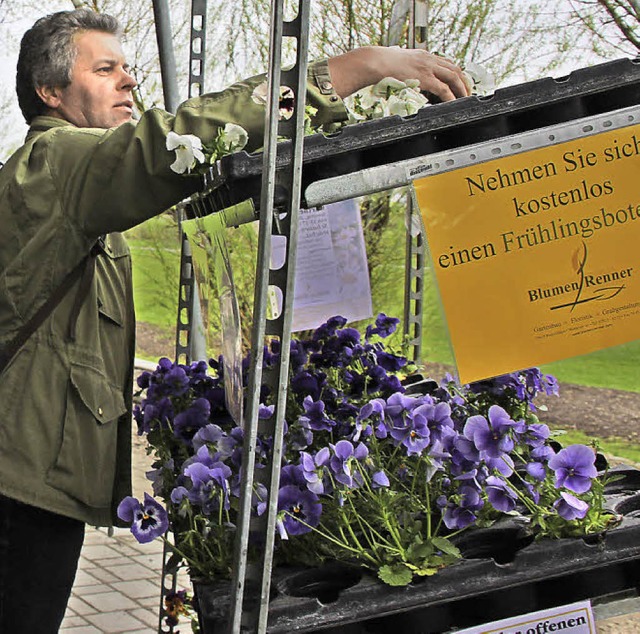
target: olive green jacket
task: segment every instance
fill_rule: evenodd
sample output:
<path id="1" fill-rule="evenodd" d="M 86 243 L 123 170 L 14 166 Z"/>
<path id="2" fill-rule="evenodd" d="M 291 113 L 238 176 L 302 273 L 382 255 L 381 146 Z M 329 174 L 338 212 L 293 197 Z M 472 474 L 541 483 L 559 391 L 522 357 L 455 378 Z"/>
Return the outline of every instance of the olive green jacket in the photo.
<path id="1" fill-rule="evenodd" d="M 157 108 L 144 113 L 138 122 L 130 122 L 109 130 L 82 129 L 55 117 L 36 117 L 25 142 L 0 171 L 0 347 L 8 343 L 74 267 L 85 257 L 98 237 L 106 235 L 104 252 L 97 257 L 96 273 L 78 317 L 75 340 L 71 340 L 68 330 L 76 289 L 72 289 L 0 375 L 0 493 L 26 503 L 96 525 L 110 525 L 115 519 L 114 509 L 123 497 L 130 494 L 131 424 L 135 317 L 133 308 L 130 253 L 121 232 L 178 203 L 199 188 L 200 178 L 178 175 L 169 169 L 176 156 L 164 147 L 168 131 L 198 135 L 205 143 L 213 139 L 219 126 L 232 121 L 249 131 L 249 151 L 262 145 L 264 106 L 252 99 L 252 92 L 265 78 L 261 76 L 236 84 L 225 91 L 192 99 L 181 105 L 175 117 Z M 308 103 L 318 108 L 318 122 L 342 120 L 346 115 L 342 101 L 333 93 L 326 61 L 310 65 Z"/>

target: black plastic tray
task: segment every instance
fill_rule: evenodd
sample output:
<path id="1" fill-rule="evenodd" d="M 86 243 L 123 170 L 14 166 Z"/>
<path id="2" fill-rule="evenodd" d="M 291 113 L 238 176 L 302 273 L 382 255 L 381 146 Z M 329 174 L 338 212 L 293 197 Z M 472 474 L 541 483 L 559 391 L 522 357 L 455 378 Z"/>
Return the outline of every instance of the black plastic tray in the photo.
<path id="1" fill-rule="evenodd" d="M 640 60 L 621 59 L 577 70 L 562 78 L 546 78 L 501 89 L 486 97 L 468 97 L 423 108 L 415 115 L 405 118 L 393 116 L 348 126 L 333 135 L 316 134 L 305 139 L 303 159 L 303 192 L 310 183 L 327 178 L 511 135 L 614 111 L 640 103 Z M 260 199 L 262 155 L 239 152 L 222 158 L 212 173 L 212 190 L 208 197 L 213 210 L 219 210 L 252 197 L 257 210 Z M 291 143 L 286 141 L 278 144 L 276 167 L 277 172 L 290 163 Z"/>
<path id="2" fill-rule="evenodd" d="M 461 547 L 468 550 L 468 558 L 440 571 L 434 576 L 401 588 L 389 587 L 357 569 L 339 566 L 293 571 L 276 570 L 273 578 L 268 633 L 318 632 L 348 634 L 435 634 L 586 599 L 594 599 L 640 586 L 640 470 L 622 469 L 625 478 L 614 486 L 607 495 L 607 507 L 624 516 L 621 524 L 604 534 L 582 539 L 543 540 L 533 543 L 523 540 L 521 526 L 508 522 L 498 528 L 479 531 L 480 539 L 469 533 L 470 538 Z M 228 585 L 196 589 L 204 634 L 223 634 L 225 628 L 229 599 Z M 490 542 L 498 546 L 491 557 L 483 548 Z"/>

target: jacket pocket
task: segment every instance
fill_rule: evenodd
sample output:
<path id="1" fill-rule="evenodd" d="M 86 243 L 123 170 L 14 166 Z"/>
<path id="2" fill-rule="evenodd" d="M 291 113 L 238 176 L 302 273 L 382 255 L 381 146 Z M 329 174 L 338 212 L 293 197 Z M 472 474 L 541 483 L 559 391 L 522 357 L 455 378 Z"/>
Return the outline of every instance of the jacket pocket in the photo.
<path id="1" fill-rule="evenodd" d="M 118 326 L 123 327 L 124 321 L 121 310 L 117 309 L 119 308 L 113 304 L 109 305 L 105 305 L 104 301 L 99 296 L 98 301 L 98 311 L 101 318 L 105 319 L 114 324 Z"/>
<path id="2" fill-rule="evenodd" d="M 127 410 L 122 392 L 109 383 L 100 371 L 91 367 L 72 363 L 67 391 L 67 400 L 60 447 L 56 458 L 47 475 L 47 483 L 92 507 L 110 506 L 115 475 L 118 428 L 118 420 Z"/>
<path id="3" fill-rule="evenodd" d="M 114 244 L 118 244 L 113 240 L 107 240 L 106 248 L 96 263 L 99 273 L 97 277 L 98 281 L 97 291 L 98 311 L 101 318 L 121 327 L 124 325 L 126 311 L 124 304 L 127 300 L 128 281 L 130 276 L 130 257 L 127 250 L 114 248 Z"/>

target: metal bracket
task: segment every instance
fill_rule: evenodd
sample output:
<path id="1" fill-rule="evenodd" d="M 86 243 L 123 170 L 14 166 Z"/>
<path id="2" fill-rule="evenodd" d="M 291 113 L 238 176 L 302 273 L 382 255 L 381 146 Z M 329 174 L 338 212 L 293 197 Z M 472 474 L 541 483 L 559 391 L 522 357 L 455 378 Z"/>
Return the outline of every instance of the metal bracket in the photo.
<path id="1" fill-rule="evenodd" d="M 247 406 L 245 416 L 242 488 L 236 537 L 232 585 L 231 608 L 228 624 L 228 633 L 253 632 L 263 634 L 267 628 L 272 561 L 276 530 L 277 504 L 288 379 L 294 280 L 298 214 L 300 202 L 308 44 L 309 0 L 298 0 L 296 17 L 290 21 L 284 21 L 284 0 L 272 0 L 270 55 L 268 79 L 268 101 L 265 133 L 261 195 L 257 277 L 253 316 L 251 363 Z M 292 138 L 292 159 L 277 175 L 278 188 L 286 191 L 286 201 L 279 209 L 275 209 L 277 140 L 279 135 Z M 266 515 L 259 517 L 252 516 L 251 507 L 254 482 L 262 482 L 270 493 Z M 279 100 L 281 83 L 293 89 L 295 98 L 294 116 L 290 119 L 279 121 Z M 269 269 L 272 235 L 283 235 L 286 240 L 285 264 L 278 270 Z M 256 469 L 256 440 L 258 432 L 272 438 L 272 450 L 265 468 Z M 275 412 L 269 419 L 258 421 L 261 384 L 268 385 L 274 398 Z M 289 71 L 281 71 L 282 43 L 284 35 L 296 39 L 296 63 Z M 282 299 L 281 313 L 267 318 L 268 291 L 270 286 L 279 287 Z M 273 340 L 279 341 L 279 361 L 268 368 L 262 368 L 264 348 Z M 261 548 L 260 561 L 249 561 L 249 543 L 260 538 Z"/>
<path id="2" fill-rule="evenodd" d="M 426 176 L 494 159 L 599 133 L 636 124 L 640 121 L 640 106 L 636 105 L 606 113 L 595 115 L 483 142 L 460 147 L 383 165 L 336 177 L 315 181 L 306 188 L 305 197 L 309 206 L 318 206 L 392 188 L 410 185 L 413 181 Z"/>
<path id="3" fill-rule="evenodd" d="M 411 196 L 407 195 L 405 199 L 405 224 L 406 228 L 405 263 L 404 305 L 403 316 L 403 330 L 408 348 L 407 354 L 410 359 L 417 363 L 421 362 L 422 350 L 422 320 L 424 301 L 423 290 L 425 253 L 425 243 L 420 213 Z M 410 7 L 409 16 L 409 31 L 408 44 L 409 48 L 428 48 L 429 12 L 429 0 L 413 0 Z"/>
<path id="4" fill-rule="evenodd" d="M 176 322 L 175 363 L 189 363 L 194 351 L 193 329 L 194 315 L 199 308 L 190 244 L 185 233 L 180 229 L 181 248 L 177 322 Z M 204 87 L 204 61 L 206 37 L 206 0 L 192 0 L 188 97 L 202 94 Z M 163 548 L 158 634 L 174 633 L 174 625 L 163 626 L 165 610 L 164 606 L 166 595 L 177 590 L 177 572 L 168 572 L 168 563 L 172 553 L 166 542 Z M 176 212 L 179 225 L 184 215 L 184 204 L 178 206 Z"/>

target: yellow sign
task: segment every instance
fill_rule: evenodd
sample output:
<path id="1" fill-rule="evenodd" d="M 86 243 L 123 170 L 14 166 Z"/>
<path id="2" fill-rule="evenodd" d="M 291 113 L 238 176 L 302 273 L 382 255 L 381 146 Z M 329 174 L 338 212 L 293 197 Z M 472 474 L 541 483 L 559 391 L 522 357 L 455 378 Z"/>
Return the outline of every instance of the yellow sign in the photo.
<path id="1" fill-rule="evenodd" d="M 640 125 L 635 125 L 423 178 L 414 183 L 461 381 L 466 383 L 591 352 L 640 338 Z"/>

